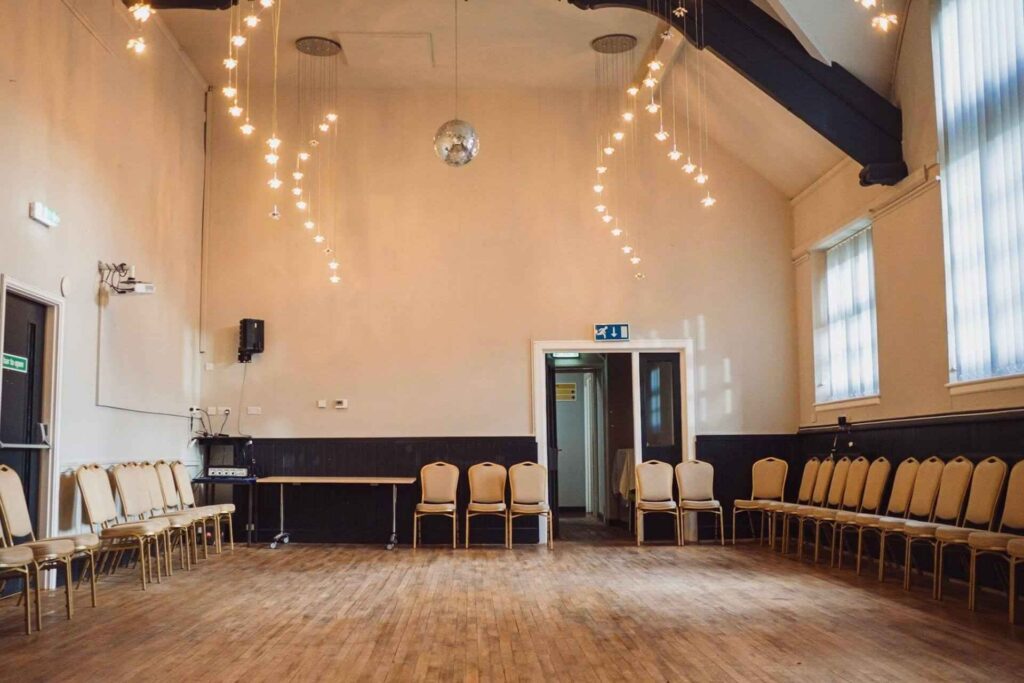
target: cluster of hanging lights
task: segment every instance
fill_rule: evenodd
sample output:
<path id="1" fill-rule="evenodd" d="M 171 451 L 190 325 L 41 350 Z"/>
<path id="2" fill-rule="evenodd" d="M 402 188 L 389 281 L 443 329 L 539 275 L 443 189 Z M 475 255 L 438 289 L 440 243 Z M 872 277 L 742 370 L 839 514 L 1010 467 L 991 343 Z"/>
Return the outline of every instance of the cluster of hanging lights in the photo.
<path id="1" fill-rule="evenodd" d="M 601 222 L 610 227 L 611 236 L 623 243 L 618 247 L 635 267 L 641 263 L 638 230 L 627 230 L 627 219 L 634 213 L 629 201 L 638 194 L 631 186 L 637 170 L 638 142 L 644 118 L 657 117 L 653 136 L 659 146 L 671 142 L 666 158 L 675 165 L 685 159 L 680 168 L 701 192 L 700 204 L 708 210 L 718 202 L 711 192 L 711 177 L 707 170 L 709 143 L 707 107 L 703 0 L 694 0 L 696 14 L 693 33 L 698 49 L 696 65 L 690 66 L 687 54 L 692 48 L 684 41 L 680 48 L 684 85 L 685 142 L 678 133 L 680 119 L 674 64 L 665 65 L 655 56 L 641 71 L 637 82 L 633 53 L 637 39 L 624 35 L 603 36 L 591 42 L 596 55 L 597 114 L 600 122 L 596 145 L 597 157 L 593 190 L 597 197 L 595 208 Z M 684 34 L 688 33 L 687 23 L 689 12 L 681 0 L 676 0 L 670 14 L 682 20 Z M 656 1 L 658 13 L 670 26 L 669 10 L 671 0 Z M 664 42 L 674 37 L 670 28 L 660 35 Z M 666 88 L 671 103 L 667 122 L 665 104 Z M 609 120 L 613 123 L 611 131 L 601 130 Z M 695 82 L 693 88 L 695 101 L 691 103 L 691 79 Z M 638 268 L 634 274 L 639 280 L 645 277 Z"/>
<path id="2" fill-rule="evenodd" d="M 137 55 L 141 55 L 145 52 L 147 45 L 144 35 L 141 32 L 148 21 L 156 12 L 148 2 L 136 2 L 127 9 L 139 26 L 140 34 L 132 37 L 127 41 L 126 48 L 131 52 Z"/>
<path id="3" fill-rule="evenodd" d="M 886 10 L 885 0 L 854 0 L 855 3 L 866 9 L 871 10 L 878 9 L 879 13 L 872 18 L 871 23 L 872 27 L 884 33 L 898 25 L 898 16 Z"/>

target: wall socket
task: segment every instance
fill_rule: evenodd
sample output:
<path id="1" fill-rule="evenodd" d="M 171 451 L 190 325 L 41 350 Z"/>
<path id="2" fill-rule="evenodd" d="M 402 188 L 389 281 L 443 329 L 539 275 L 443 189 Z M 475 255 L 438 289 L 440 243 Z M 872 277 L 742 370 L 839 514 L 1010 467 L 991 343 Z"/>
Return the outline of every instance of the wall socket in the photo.
<path id="1" fill-rule="evenodd" d="M 334 409 L 348 409 L 348 399 L 334 399 Z"/>

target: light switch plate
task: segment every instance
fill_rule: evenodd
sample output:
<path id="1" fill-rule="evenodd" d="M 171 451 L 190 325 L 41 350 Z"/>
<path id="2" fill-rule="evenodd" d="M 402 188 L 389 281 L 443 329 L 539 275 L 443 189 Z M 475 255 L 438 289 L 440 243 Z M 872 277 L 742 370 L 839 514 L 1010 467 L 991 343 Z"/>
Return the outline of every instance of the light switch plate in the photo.
<path id="1" fill-rule="evenodd" d="M 212 416 L 213 415 L 217 415 L 218 411 L 217 407 L 213 406 L 207 408 L 207 413 Z"/>
<path id="2" fill-rule="evenodd" d="M 318 400 L 317 407 L 322 409 L 327 408 L 327 401 L 324 399 Z"/>
<path id="3" fill-rule="evenodd" d="M 262 408 L 259 406 L 247 406 L 247 415 L 262 415 Z"/>

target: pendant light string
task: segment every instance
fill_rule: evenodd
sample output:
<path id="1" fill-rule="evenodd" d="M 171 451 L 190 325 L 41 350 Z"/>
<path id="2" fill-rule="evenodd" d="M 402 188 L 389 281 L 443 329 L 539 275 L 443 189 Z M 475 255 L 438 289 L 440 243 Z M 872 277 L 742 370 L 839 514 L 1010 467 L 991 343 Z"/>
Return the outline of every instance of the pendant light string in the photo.
<path id="1" fill-rule="evenodd" d="M 454 4 L 455 54 L 455 91 L 454 95 L 455 105 L 455 118 L 459 119 L 459 14 L 458 10 L 459 0 L 453 0 Z"/>

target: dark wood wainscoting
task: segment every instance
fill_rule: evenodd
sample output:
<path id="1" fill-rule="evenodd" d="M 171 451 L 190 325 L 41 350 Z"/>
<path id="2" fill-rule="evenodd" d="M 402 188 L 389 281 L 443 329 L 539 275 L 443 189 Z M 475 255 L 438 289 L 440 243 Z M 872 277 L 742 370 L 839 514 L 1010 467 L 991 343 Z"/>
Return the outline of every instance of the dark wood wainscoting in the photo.
<path id="1" fill-rule="evenodd" d="M 458 466 L 461 471 L 459 486 L 459 539 L 464 539 L 464 508 L 469 495 L 466 471 L 473 464 L 489 460 L 506 466 L 525 461 L 536 461 L 536 440 L 529 437 L 481 437 L 254 439 L 253 451 L 257 475 L 338 476 L 418 476 L 421 466 L 440 459 Z M 293 542 L 383 543 L 391 529 L 391 488 L 354 486 L 285 486 L 286 526 Z M 257 494 L 258 539 L 265 542 L 278 530 L 278 486 L 259 486 Z M 397 520 L 400 543 L 410 544 L 414 505 L 421 499 L 418 484 L 399 487 Z M 503 543 L 502 519 L 496 517 L 479 517 L 472 520 L 474 542 Z M 423 523 L 424 543 L 450 543 L 450 523 L 444 517 L 426 518 Z M 536 520 L 520 518 L 515 523 L 515 541 L 523 543 L 536 542 Z M 236 494 L 236 505 L 243 510 L 245 492 L 240 487 Z"/>

